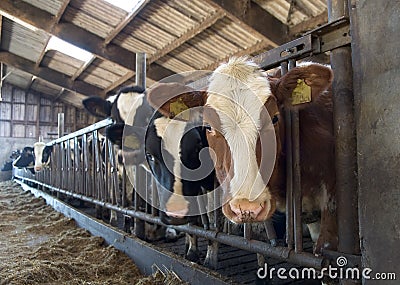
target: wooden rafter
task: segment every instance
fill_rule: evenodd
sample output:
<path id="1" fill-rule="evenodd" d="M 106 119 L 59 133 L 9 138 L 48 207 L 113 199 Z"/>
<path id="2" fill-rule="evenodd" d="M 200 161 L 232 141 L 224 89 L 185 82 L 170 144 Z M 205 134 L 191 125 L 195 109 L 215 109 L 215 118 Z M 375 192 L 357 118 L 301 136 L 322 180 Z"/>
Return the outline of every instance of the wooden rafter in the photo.
<path id="1" fill-rule="evenodd" d="M 125 82 L 131 78 L 135 75 L 135 72 L 130 71 L 128 72 L 117 80 L 117 81 L 114 82 L 103 91 L 106 93 L 106 94 Z"/>
<path id="2" fill-rule="evenodd" d="M 0 61 L 8 65 L 21 70 L 30 74 L 38 77 L 46 81 L 54 84 L 69 90 L 74 91 L 85 95 L 100 94 L 104 94 L 103 90 L 97 87 L 82 81 L 74 81 L 69 78 L 66 75 L 46 67 L 38 67 L 35 63 L 11 53 L 3 51 L 0 51 Z"/>
<path id="3" fill-rule="evenodd" d="M 264 37 L 265 41 L 268 41 L 271 46 L 275 47 L 286 42 L 288 33 L 288 27 L 259 6 L 259 5 L 253 2 L 249 3 L 246 9 L 246 13 L 243 13 L 242 3 L 240 1 L 224 0 L 205 0 L 211 5 L 220 9 L 225 9 L 228 18 L 239 24 L 246 29 L 246 27 L 243 23 L 248 26 L 247 30 L 251 33 Z"/>
<path id="4" fill-rule="evenodd" d="M 225 16 L 225 12 L 221 9 L 218 9 L 217 12 L 211 15 L 203 21 L 195 26 L 184 34 L 166 46 L 159 50 L 148 59 L 149 63 L 156 61 L 178 47 L 209 27 L 219 20 Z"/>
<path id="5" fill-rule="evenodd" d="M 290 3 L 291 9 L 293 6 L 293 10 L 295 9 L 306 15 L 308 17 L 313 17 L 313 15 L 311 11 L 300 1 L 294 0 L 285 0 Z M 290 12 L 290 9 L 289 10 Z M 289 15 L 288 16 L 289 18 Z"/>
<path id="6" fill-rule="evenodd" d="M 71 80 L 73 80 L 73 81 L 77 79 L 87 68 L 95 59 L 95 56 L 93 56 L 90 60 L 82 64 L 82 66 L 71 76 Z"/>
<path id="7" fill-rule="evenodd" d="M 135 9 L 127 15 L 127 17 L 116 26 L 110 34 L 106 37 L 104 41 L 105 45 L 109 44 L 116 36 L 117 35 L 121 32 L 123 28 L 125 28 L 127 24 L 131 22 L 134 17 L 145 7 L 150 0 L 144 0 L 137 9 Z"/>
<path id="8" fill-rule="evenodd" d="M 44 47 L 36 62 L 36 66 L 39 66 L 43 59 L 47 51 L 46 47 L 47 47 L 49 40 L 50 42 L 51 36 L 48 36 L 48 37 L 45 42 Z"/>
<path id="9" fill-rule="evenodd" d="M 60 20 L 66 9 L 70 2 L 70 0 L 64 0 L 64 1 L 61 7 L 58 12 L 54 17 L 54 23 L 59 23 Z"/>
<path id="10" fill-rule="evenodd" d="M 231 54 L 222 59 L 217 62 L 207 65 L 201 68 L 201 70 L 213 70 L 218 67 L 220 63 L 226 61 L 231 57 L 238 57 L 252 54 L 264 49 L 269 46 L 271 44 L 267 41 L 261 41 L 247 48 L 241 50 L 233 54 Z"/>
<path id="11" fill-rule="evenodd" d="M 293 26 L 289 29 L 289 34 L 291 38 L 295 37 L 305 32 L 315 28 L 320 25 L 324 24 L 328 22 L 328 15 L 327 11 L 325 11 L 319 15 L 315 17 L 310 18 L 310 19 Z"/>

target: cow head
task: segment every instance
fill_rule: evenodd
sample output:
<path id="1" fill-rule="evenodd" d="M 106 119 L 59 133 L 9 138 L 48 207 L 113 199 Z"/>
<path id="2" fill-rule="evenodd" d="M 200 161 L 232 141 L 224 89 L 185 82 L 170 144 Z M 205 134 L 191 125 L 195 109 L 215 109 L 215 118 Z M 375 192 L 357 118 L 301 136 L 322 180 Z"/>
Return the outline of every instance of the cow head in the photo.
<path id="1" fill-rule="evenodd" d="M 37 172 L 41 171 L 44 167 L 48 166 L 50 162 L 50 158 L 52 150 L 53 150 L 53 146 L 48 146 L 43 142 L 36 142 L 34 145 L 34 152 L 33 150 L 34 158 L 34 170 Z"/>
<path id="2" fill-rule="evenodd" d="M 212 190 L 214 186 L 214 175 L 212 162 L 206 149 L 208 146 L 202 122 L 197 120 L 198 116 L 189 110 L 187 115 L 179 111 L 184 111 L 186 107 L 190 108 L 197 98 L 201 102 L 204 92 L 197 92 L 181 84 L 169 83 L 164 83 L 152 88 L 148 94 L 148 101 L 157 111 L 150 121 L 145 138 L 146 160 L 156 180 L 159 191 L 161 211 L 162 210 L 161 218 L 165 224 L 183 224 L 194 218 L 194 214 L 199 212 L 196 197 L 202 194 L 202 190 Z M 175 97 L 179 98 L 178 102 Z"/>
<path id="3" fill-rule="evenodd" d="M 233 59 L 217 68 L 211 77 L 206 104 L 208 112 L 204 115 L 204 123 L 208 126 L 207 139 L 216 156 L 216 174 L 223 187 L 225 196 L 223 210 L 224 215 L 232 221 L 237 223 L 263 221 L 271 217 L 275 210 L 278 198 L 277 189 L 272 188 L 279 183 L 273 180 L 279 179 L 281 150 L 284 142 L 284 120 L 280 113 L 283 107 L 288 108 L 306 108 L 308 104 L 312 104 L 330 85 L 333 77 L 330 68 L 317 64 L 310 64 L 296 67 L 280 78 L 269 78 L 254 63 L 243 58 Z"/>

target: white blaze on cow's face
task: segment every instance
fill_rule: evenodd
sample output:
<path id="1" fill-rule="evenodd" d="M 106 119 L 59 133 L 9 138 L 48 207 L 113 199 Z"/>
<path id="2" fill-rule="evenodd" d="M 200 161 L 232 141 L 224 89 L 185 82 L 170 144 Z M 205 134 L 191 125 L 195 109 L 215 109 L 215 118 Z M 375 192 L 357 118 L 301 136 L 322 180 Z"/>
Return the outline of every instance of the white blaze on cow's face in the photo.
<path id="1" fill-rule="evenodd" d="M 230 60 L 227 64 L 222 65 L 215 70 L 210 80 L 206 105 L 215 116 L 205 117 L 206 123 L 211 125 L 211 131 L 207 133 L 207 138 L 217 157 L 216 170 L 217 176 L 224 188 L 225 199 L 223 209 L 224 214 L 231 220 L 238 223 L 253 221 L 262 221 L 269 217 L 275 210 L 275 203 L 272 199 L 267 184 L 260 173 L 260 153 L 257 153 L 257 146 L 260 132 L 264 127 L 260 120 L 262 112 L 265 112 L 264 106 L 270 96 L 272 96 L 267 78 L 260 72 L 255 64 L 239 58 Z M 219 143 L 213 143 L 217 136 L 225 138 Z M 225 147 L 220 147 L 225 143 Z"/>
<path id="2" fill-rule="evenodd" d="M 163 155 L 162 163 L 165 163 L 167 168 L 172 172 L 173 182 L 172 189 L 172 193 L 165 205 L 166 214 L 172 217 L 183 218 L 189 211 L 189 203 L 183 195 L 183 187 L 181 177 L 181 167 L 182 165 L 180 155 L 181 152 L 180 147 L 180 142 L 183 137 L 187 123 L 179 120 L 173 120 L 165 117 L 161 117 L 154 120 L 157 135 L 161 138 L 161 155 Z M 171 155 L 172 161 L 167 158 L 164 154 Z M 165 174 L 167 174 L 165 170 Z"/>
<path id="3" fill-rule="evenodd" d="M 43 152 L 45 147 L 45 143 L 41 142 L 36 142 L 34 145 L 34 157 L 35 159 L 34 170 L 38 172 L 42 170 L 45 165 L 42 162 Z"/>
<path id="4" fill-rule="evenodd" d="M 143 103 L 144 98 L 144 94 L 141 94 L 133 92 L 128 92 L 130 93 L 121 93 L 118 98 L 117 103 L 117 107 L 119 111 L 119 114 L 121 118 L 126 124 L 133 125 L 134 121 L 133 123 L 135 117 L 137 108 L 141 106 Z"/>

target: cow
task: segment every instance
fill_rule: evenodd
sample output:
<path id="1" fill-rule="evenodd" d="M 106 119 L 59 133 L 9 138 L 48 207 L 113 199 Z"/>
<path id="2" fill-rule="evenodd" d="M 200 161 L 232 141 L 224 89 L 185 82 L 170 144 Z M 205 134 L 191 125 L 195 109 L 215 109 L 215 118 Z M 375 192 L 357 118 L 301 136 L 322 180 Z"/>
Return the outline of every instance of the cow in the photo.
<path id="1" fill-rule="evenodd" d="M 34 145 L 34 157 L 35 161 L 34 164 L 34 168 L 35 172 L 40 172 L 44 168 L 48 166 L 50 162 L 50 158 L 53 148 L 53 146 L 46 145 L 44 142 L 36 142 Z"/>
<path id="2" fill-rule="evenodd" d="M 217 68 L 210 77 L 207 91 L 187 93 L 173 98 L 156 98 L 164 103 L 163 113 L 167 117 L 174 115 L 168 106 L 174 102 L 180 101 L 188 108 L 203 107 L 203 124 L 207 130 L 206 137 L 215 167 L 215 172 L 223 193 L 223 214 L 231 221 L 239 224 L 260 222 L 269 219 L 276 211 L 285 212 L 286 196 L 285 121 L 281 111 L 295 109 L 299 110 L 300 124 L 300 154 L 303 220 L 308 226 L 315 245 L 314 249 L 317 254 L 325 247 L 333 249 L 337 248 L 337 228 L 335 210 L 334 136 L 333 131 L 331 83 L 333 79 L 333 71 L 327 66 L 314 63 L 309 63 L 293 68 L 286 75 L 273 77 L 267 75 L 253 62 L 245 57 L 231 59 Z"/>
<path id="3" fill-rule="evenodd" d="M 120 176 L 123 170 L 122 167 L 124 165 L 127 172 L 134 176 L 133 170 L 133 166 L 145 162 L 144 147 L 143 143 L 146 128 L 154 111 L 152 107 L 147 102 L 144 88 L 137 86 L 122 87 L 117 94 L 106 99 L 96 96 L 92 96 L 83 100 L 83 106 L 90 114 L 100 118 L 105 118 L 110 117 L 116 122 L 112 125 L 107 127 L 105 135 L 111 142 L 119 147 L 118 153 L 118 172 Z M 146 239 L 151 240 L 160 239 L 162 234 L 168 240 L 174 240 L 179 236 L 173 229 L 156 226 L 146 223 Z M 127 199 L 128 207 L 133 205 L 133 187 L 132 182 L 128 178 L 127 183 Z M 123 141 L 123 134 L 126 140 Z"/>
<path id="4" fill-rule="evenodd" d="M 24 147 L 19 156 L 16 160 L 13 161 L 13 167 L 22 168 L 28 169 L 33 175 L 34 173 L 34 157 L 33 153 L 34 149 L 33 147 L 27 147 L 29 146 L 25 147 Z"/>
<path id="5" fill-rule="evenodd" d="M 145 89 L 138 86 L 129 86 L 120 89 L 118 93 L 106 99 L 96 96 L 92 96 L 83 100 L 82 102 L 85 109 L 91 114 L 97 117 L 102 118 L 111 117 L 116 123 L 106 128 L 106 135 L 110 140 L 113 143 L 122 148 L 122 138 L 125 125 L 127 125 L 142 130 L 141 136 L 144 138 L 145 129 L 153 112 L 153 110 L 145 98 Z M 135 164 L 138 164 L 144 161 L 144 152 L 140 152 L 136 153 L 137 157 L 131 154 Z M 133 152 L 144 148 L 135 148 Z"/>

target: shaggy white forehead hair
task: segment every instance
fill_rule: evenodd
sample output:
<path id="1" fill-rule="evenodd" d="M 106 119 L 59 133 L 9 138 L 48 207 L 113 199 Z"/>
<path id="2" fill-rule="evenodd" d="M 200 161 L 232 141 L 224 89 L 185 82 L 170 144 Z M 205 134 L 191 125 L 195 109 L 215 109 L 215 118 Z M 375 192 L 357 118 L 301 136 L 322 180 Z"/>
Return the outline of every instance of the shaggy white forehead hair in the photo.
<path id="1" fill-rule="evenodd" d="M 260 131 L 260 119 L 261 111 L 266 101 L 271 94 L 269 82 L 267 78 L 256 64 L 244 57 L 230 59 L 227 63 L 223 64 L 216 69 L 211 76 L 208 91 L 207 106 L 216 110 L 221 122 L 221 133 L 225 138 L 231 151 L 234 165 L 234 176 L 231 182 L 231 193 L 247 199 L 251 201 L 257 198 L 265 187 L 260 175 L 258 173 L 258 168 L 255 150 L 259 129 Z"/>

